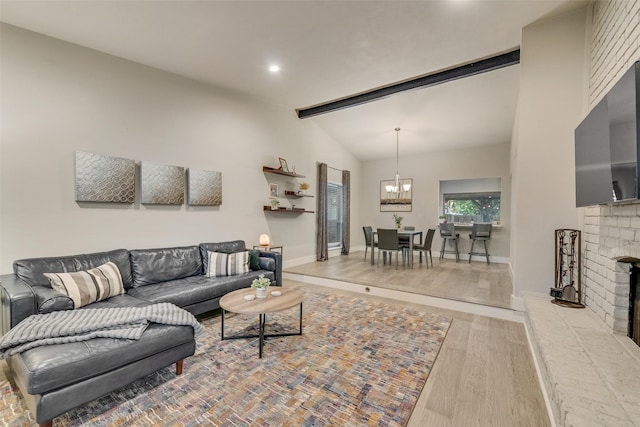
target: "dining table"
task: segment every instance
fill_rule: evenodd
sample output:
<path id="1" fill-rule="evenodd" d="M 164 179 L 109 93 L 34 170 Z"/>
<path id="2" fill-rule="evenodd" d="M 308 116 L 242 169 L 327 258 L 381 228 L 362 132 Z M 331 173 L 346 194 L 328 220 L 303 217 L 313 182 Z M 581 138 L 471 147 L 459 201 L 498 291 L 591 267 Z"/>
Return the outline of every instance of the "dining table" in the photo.
<path id="1" fill-rule="evenodd" d="M 410 230 L 398 229 L 398 236 L 404 236 L 409 237 L 409 247 L 410 255 L 408 258 L 408 263 L 410 268 L 413 268 L 413 256 L 414 240 L 415 236 L 419 236 L 419 244 L 422 244 L 422 240 L 423 232 L 415 230 Z M 373 231 L 371 241 L 371 247 L 370 245 L 371 253 L 371 265 L 374 265 L 374 251 L 377 231 Z"/>

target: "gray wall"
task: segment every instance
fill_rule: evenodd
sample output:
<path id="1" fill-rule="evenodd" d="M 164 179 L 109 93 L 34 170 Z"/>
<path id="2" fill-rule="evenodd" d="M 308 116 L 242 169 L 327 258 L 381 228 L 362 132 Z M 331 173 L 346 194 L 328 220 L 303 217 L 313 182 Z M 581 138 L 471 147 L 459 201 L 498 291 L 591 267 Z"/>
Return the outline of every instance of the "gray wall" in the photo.
<path id="1" fill-rule="evenodd" d="M 547 294 L 554 281 L 554 230 L 560 228 L 578 228 L 578 211 L 575 206 L 575 179 L 574 130 L 582 118 L 585 60 L 586 7 L 578 11 L 525 27 L 522 34 L 520 92 L 512 145 L 512 167 L 514 203 L 512 222 L 511 262 L 513 275 L 514 297 L 519 298 L 526 292 Z"/>
<path id="2" fill-rule="evenodd" d="M 285 259 L 313 258 L 315 251 L 315 223 L 313 214 L 297 216 L 264 214 L 261 207 L 268 202 L 268 182 L 273 181 L 262 172 L 262 165 L 278 166 L 278 157 L 282 157 L 311 183 L 310 194 L 316 194 L 316 161 L 352 171 L 352 186 L 360 186 L 360 164 L 349 152 L 310 121 L 299 120 L 292 109 L 266 104 L 259 100 L 202 84 L 92 50 L 3 24 L 1 28 L 1 121 L 0 273 L 10 273 L 13 260 L 26 257 L 52 256 L 124 248 L 141 248 L 196 244 L 200 242 L 243 239 L 249 244 L 257 243 L 260 233 L 269 233 L 274 242 L 285 245 Z M 74 201 L 74 150 L 222 172 L 223 204 L 219 207 L 205 207 L 96 204 L 79 204 Z M 315 198 L 297 202 L 315 211 Z M 359 218 L 359 206 L 356 198 L 352 205 L 352 218 Z M 352 241 L 362 232 L 354 229 Z"/>

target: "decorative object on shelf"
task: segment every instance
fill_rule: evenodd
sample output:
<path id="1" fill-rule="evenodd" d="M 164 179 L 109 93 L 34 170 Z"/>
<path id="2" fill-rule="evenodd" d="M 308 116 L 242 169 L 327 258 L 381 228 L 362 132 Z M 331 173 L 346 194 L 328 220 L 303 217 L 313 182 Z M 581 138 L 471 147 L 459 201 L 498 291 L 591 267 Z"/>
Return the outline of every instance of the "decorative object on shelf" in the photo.
<path id="1" fill-rule="evenodd" d="M 270 279 L 264 277 L 264 274 L 260 274 L 257 278 L 252 281 L 251 288 L 256 289 L 256 297 L 261 299 L 267 297 L 267 289 L 271 283 Z"/>
<path id="2" fill-rule="evenodd" d="M 445 215 L 441 215 L 440 217 L 439 215 L 439 222 L 442 223 L 447 223 L 446 217 Z"/>
<path id="3" fill-rule="evenodd" d="M 287 161 L 283 158 L 279 158 L 280 166 L 281 170 L 285 172 L 290 173 L 287 163 Z"/>
<path id="4" fill-rule="evenodd" d="M 142 161 L 140 166 L 141 176 L 141 204 L 150 204 L 181 205 L 184 203 L 185 184 L 185 175 L 183 167 L 168 165 L 146 161 Z"/>
<path id="5" fill-rule="evenodd" d="M 310 186 L 309 184 L 305 182 L 301 182 L 299 185 L 299 189 L 300 189 L 298 193 L 304 195 L 309 188 Z"/>
<path id="6" fill-rule="evenodd" d="M 269 246 L 270 244 L 270 238 L 268 234 L 261 234 L 259 238 L 259 245 L 262 246 Z"/>
<path id="7" fill-rule="evenodd" d="M 396 225 L 397 229 L 400 229 L 402 224 L 402 221 L 404 218 L 394 213 L 393 215 L 394 221 Z"/>
<path id="8" fill-rule="evenodd" d="M 273 183 L 269 183 L 269 197 L 272 198 L 278 197 L 278 185 Z"/>
<path id="9" fill-rule="evenodd" d="M 100 202 L 123 203 L 135 203 L 135 160 L 99 155 L 94 153 L 75 151 L 75 200 L 79 202 Z"/>
<path id="10" fill-rule="evenodd" d="M 200 170 L 189 168 L 187 171 L 187 204 L 193 206 L 220 206 L 222 203 L 222 181 L 221 172 L 213 171 Z"/>
<path id="11" fill-rule="evenodd" d="M 291 199 L 315 197 L 311 195 L 301 194 L 301 189 L 299 192 L 299 184 L 290 182 L 287 186 L 291 185 L 293 189 L 285 190 L 283 194 L 273 190 L 273 186 L 277 184 L 270 184 L 270 192 L 269 190 L 270 201 L 269 205 L 263 206 L 263 211 L 267 212 L 276 213 L 300 214 L 303 213 L 314 213 L 314 211 L 305 209 L 305 207 L 297 207 L 296 205 L 292 205 L 289 207 L 280 207 L 280 203 L 274 194 Z M 290 178 L 304 178 L 306 176 L 286 171 L 286 162 L 284 159 L 280 159 L 282 165 L 278 170 L 268 166 L 263 166 L 262 170 L 266 174 L 271 174 L 289 177 Z"/>
<path id="12" fill-rule="evenodd" d="M 551 302 L 558 305 L 574 308 L 582 308 L 586 307 L 582 303 L 581 272 L 581 231 L 573 229 L 555 229 L 555 286 L 550 289 L 550 295 L 555 298 Z"/>
<path id="13" fill-rule="evenodd" d="M 302 213 L 315 213 L 315 211 L 305 210 L 307 209 L 297 207 L 295 208 L 285 208 L 287 207 L 272 208 L 269 206 L 264 206 L 264 211 L 275 213 L 297 213 L 295 214 Z"/>
<path id="14" fill-rule="evenodd" d="M 266 166 L 263 166 L 263 172 L 273 174 L 281 175 L 291 177 L 302 178 L 306 178 L 304 177 L 306 176 L 295 173 L 283 171 L 282 168 L 274 168 Z"/>

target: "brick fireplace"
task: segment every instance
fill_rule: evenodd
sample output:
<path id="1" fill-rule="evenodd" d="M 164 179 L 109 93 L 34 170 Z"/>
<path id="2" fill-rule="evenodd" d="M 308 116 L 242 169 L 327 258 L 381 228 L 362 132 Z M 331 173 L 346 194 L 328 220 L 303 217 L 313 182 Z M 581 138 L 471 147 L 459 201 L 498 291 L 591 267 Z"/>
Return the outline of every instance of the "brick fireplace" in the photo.
<path id="1" fill-rule="evenodd" d="M 626 203 L 585 208 L 583 242 L 583 277 L 584 303 L 600 317 L 613 332 L 627 334 L 629 330 L 629 317 L 631 272 L 635 265 L 640 265 L 640 202 Z"/>

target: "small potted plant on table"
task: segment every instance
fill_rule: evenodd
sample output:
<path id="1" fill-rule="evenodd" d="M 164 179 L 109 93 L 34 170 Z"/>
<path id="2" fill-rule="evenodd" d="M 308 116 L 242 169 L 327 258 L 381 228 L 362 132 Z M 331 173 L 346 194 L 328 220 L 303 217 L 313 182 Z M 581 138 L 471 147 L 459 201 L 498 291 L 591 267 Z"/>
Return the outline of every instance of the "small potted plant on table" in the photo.
<path id="1" fill-rule="evenodd" d="M 401 229 L 403 217 L 400 216 L 394 213 L 393 216 L 394 220 L 396 224 L 397 229 Z"/>
<path id="2" fill-rule="evenodd" d="M 270 279 L 264 277 L 264 274 L 260 274 L 257 278 L 252 281 L 251 288 L 256 289 L 256 298 L 267 298 L 267 289 L 271 283 Z"/>

